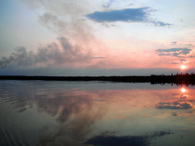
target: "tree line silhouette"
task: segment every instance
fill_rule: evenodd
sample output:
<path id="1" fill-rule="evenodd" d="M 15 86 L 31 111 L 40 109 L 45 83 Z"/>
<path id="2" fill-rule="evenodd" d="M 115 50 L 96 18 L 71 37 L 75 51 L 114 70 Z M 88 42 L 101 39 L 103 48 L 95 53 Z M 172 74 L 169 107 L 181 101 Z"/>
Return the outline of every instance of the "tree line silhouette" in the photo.
<path id="1" fill-rule="evenodd" d="M 189 85 L 195 85 L 195 75 L 194 73 L 188 74 L 190 73 L 184 73 L 186 74 L 180 73 L 181 74 L 176 73 L 178 74 L 165 75 L 161 74 L 163 75 L 151 75 L 151 82 L 152 84 L 156 84 L 160 83 L 163 84 L 167 83 L 172 84 L 184 84 L 188 86 Z"/>
<path id="2" fill-rule="evenodd" d="M 102 81 L 121 82 L 125 82 L 140 83 L 144 83 L 149 82 L 152 84 L 167 84 L 165 83 L 171 84 L 175 84 L 179 85 L 184 84 L 188 86 L 189 85 L 195 85 L 195 74 L 193 73 L 189 74 L 189 73 L 182 74 L 181 72 L 180 74 L 176 73 L 178 74 L 164 75 L 165 74 L 157 75 L 153 74 L 149 76 L 11 76 L 3 75 L 5 76 L 0 76 L 0 80 L 35 80 L 54 81 Z"/>

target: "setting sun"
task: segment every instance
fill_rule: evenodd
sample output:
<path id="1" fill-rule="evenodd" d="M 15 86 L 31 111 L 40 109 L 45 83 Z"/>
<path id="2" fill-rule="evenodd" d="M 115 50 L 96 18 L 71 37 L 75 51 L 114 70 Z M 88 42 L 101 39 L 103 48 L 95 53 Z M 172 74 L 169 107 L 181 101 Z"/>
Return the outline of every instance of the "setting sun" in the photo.
<path id="1" fill-rule="evenodd" d="M 185 93 L 186 91 L 185 87 L 184 89 L 183 87 L 181 90 L 182 93 Z"/>
<path id="2" fill-rule="evenodd" d="M 181 69 L 183 70 L 187 68 L 186 67 L 185 65 L 181 65 Z"/>

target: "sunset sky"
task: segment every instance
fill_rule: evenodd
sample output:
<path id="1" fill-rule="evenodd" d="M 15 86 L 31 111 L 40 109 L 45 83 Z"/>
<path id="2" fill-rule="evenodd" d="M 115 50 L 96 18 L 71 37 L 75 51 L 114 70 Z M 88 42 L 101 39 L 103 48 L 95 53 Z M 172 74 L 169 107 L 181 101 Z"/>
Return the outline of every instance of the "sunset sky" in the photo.
<path id="1" fill-rule="evenodd" d="M 0 0 L 0 75 L 4 74 L 31 75 L 135 75 L 166 74 L 181 72 L 195 72 L 195 12 L 194 8 L 195 4 L 195 0 L 100 0 Z"/>

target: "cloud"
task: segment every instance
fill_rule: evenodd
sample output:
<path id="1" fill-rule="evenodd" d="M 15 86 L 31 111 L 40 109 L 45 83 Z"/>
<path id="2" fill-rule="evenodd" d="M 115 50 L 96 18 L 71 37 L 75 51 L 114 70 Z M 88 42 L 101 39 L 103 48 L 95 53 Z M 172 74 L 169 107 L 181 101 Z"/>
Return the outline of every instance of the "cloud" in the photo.
<path id="1" fill-rule="evenodd" d="M 55 15 L 51 13 L 47 12 L 46 11 L 43 15 L 39 16 L 39 19 L 40 23 L 50 29 L 52 29 L 58 32 L 58 31 L 62 30 L 66 28 L 66 22 L 65 22 L 62 20 L 61 20 Z"/>
<path id="2" fill-rule="evenodd" d="M 12 54 L 8 57 L 2 57 L 0 60 L 0 68 L 4 68 L 8 66 L 9 65 L 23 66 L 42 65 L 52 65 L 50 64 L 59 65 L 73 65 L 77 63 L 81 64 L 84 63 L 88 63 L 93 59 L 103 59 L 100 57 L 92 56 L 92 55 L 91 51 L 76 45 L 72 45 L 65 37 L 61 37 L 59 38 L 58 39 L 58 43 L 53 42 L 45 47 L 40 47 L 36 52 L 30 51 L 26 51 L 28 50 L 24 47 L 20 47 L 16 48 Z"/>
<path id="3" fill-rule="evenodd" d="M 193 47 L 195 46 L 192 44 L 188 44 L 188 46 Z"/>
<path id="4" fill-rule="evenodd" d="M 186 63 L 190 62 L 186 59 L 182 58 L 179 60 L 171 62 L 171 64 L 180 64 L 183 63 L 181 64 Z"/>
<path id="5" fill-rule="evenodd" d="M 87 0 L 83 0 L 81 3 L 79 0 L 70 0 L 72 1 L 66 0 L 53 1 L 43 0 L 21 0 L 23 1 L 35 11 L 38 16 L 38 19 L 42 26 L 47 28 L 58 35 L 59 36 L 63 36 L 67 38 L 69 40 L 73 41 L 73 40 L 78 43 L 81 42 L 86 44 L 88 42 L 96 41 L 96 39 L 92 31 L 92 28 L 87 21 L 83 20 L 86 19 L 84 15 L 91 12 L 89 8 L 92 4 L 95 8 L 99 6 L 94 6 L 94 3 L 91 2 Z"/>
<path id="6" fill-rule="evenodd" d="M 109 0 L 107 4 L 105 5 L 103 5 L 103 7 L 108 8 L 112 5 L 112 3 L 116 1 L 117 0 Z"/>
<path id="7" fill-rule="evenodd" d="M 175 41 L 170 43 L 172 43 L 172 45 L 176 45 L 178 43 Z"/>
<path id="8" fill-rule="evenodd" d="M 149 8 L 145 7 L 143 8 L 127 9 L 119 10 L 115 10 L 103 12 L 99 12 L 97 11 L 91 14 L 88 14 L 87 17 L 98 22 L 102 22 L 106 21 L 110 22 L 119 21 L 126 21 L 141 22 L 146 21 L 147 13 L 145 11 Z"/>
<path id="9" fill-rule="evenodd" d="M 117 10 L 105 11 L 101 12 L 97 11 L 93 13 L 86 15 L 88 18 L 97 22 L 114 22 L 118 21 L 129 22 L 144 22 L 151 23 L 158 26 L 168 26 L 172 24 L 162 22 L 160 21 L 154 21 L 149 18 L 150 13 L 152 10 L 151 11 L 149 7 L 144 7 L 140 8 L 133 8 Z"/>
<path id="10" fill-rule="evenodd" d="M 127 0 L 129 1 L 125 0 L 105 0 L 103 1 L 104 3 L 102 6 L 107 9 L 116 8 L 123 8 L 128 7 L 134 4 L 132 2 L 134 1 L 132 0 Z"/>
<path id="11" fill-rule="evenodd" d="M 168 56 L 171 58 L 169 59 L 173 59 L 168 62 L 171 64 L 187 64 L 192 63 L 194 62 L 193 57 L 193 49 L 187 48 L 171 48 L 169 49 L 157 49 L 156 52 L 158 55 L 159 56 L 163 57 L 166 56 L 164 57 Z M 176 42 L 172 42 L 172 46 L 174 44 L 176 44 Z M 173 58 L 170 57 L 175 57 Z"/>
<path id="12" fill-rule="evenodd" d="M 161 21 L 149 21 L 149 22 L 154 24 L 156 26 L 163 26 L 161 27 L 166 26 L 171 26 L 173 24 L 163 22 Z"/>
<path id="13" fill-rule="evenodd" d="M 96 55 L 102 53 L 104 49 L 104 55 L 106 48 L 102 41 L 95 37 L 92 28 L 86 19 L 85 15 L 91 12 L 91 9 L 88 8 L 93 5 L 94 8 L 98 7 L 88 0 L 84 0 L 81 2 L 78 0 L 53 1 L 43 0 L 21 0 L 26 4 L 35 12 L 41 25 L 45 27 L 56 34 L 56 36 L 59 36 L 58 42 L 51 43 L 44 47 L 35 48 L 33 51 L 28 51 L 28 48 L 22 47 L 17 47 L 11 55 L 7 57 L 0 58 L 0 68 L 4 68 L 8 65 L 24 66 L 25 67 L 29 66 L 37 67 L 49 65 L 59 65 L 59 66 L 63 65 L 67 67 L 72 67 L 77 64 L 78 67 L 85 66 L 82 64 L 92 64 L 96 60 L 101 59 L 102 55 Z M 97 54 L 94 56 L 91 54 Z M 38 66 L 32 66 L 36 64 Z"/>
<path id="14" fill-rule="evenodd" d="M 179 57 L 184 56 L 188 54 L 192 51 L 192 49 L 186 48 L 173 48 L 169 49 L 159 49 L 155 51 L 157 52 L 159 56 L 170 56 Z"/>
<path id="15" fill-rule="evenodd" d="M 184 102 L 168 102 L 164 103 L 160 102 L 160 103 L 156 105 L 156 108 L 161 109 L 170 109 L 174 110 L 183 109 L 189 109 L 193 107 L 191 104 Z"/>

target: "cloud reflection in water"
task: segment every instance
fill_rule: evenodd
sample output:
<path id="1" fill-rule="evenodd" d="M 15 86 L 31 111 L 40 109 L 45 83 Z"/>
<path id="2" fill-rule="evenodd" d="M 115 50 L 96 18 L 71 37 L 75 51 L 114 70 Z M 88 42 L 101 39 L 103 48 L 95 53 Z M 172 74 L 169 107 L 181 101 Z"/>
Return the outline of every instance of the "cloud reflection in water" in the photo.
<path id="1" fill-rule="evenodd" d="M 193 117 L 192 119 L 185 117 L 194 115 L 194 108 L 195 98 L 194 89 L 188 89 L 186 94 L 178 94 L 179 88 L 163 89 L 116 89 L 109 89 L 105 90 L 95 89 L 85 90 L 85 84 L 82 90 L 70 90 L 66 88 L 56 88 L 55 82 L 53 87 L 49 81 L 46 85 L 37 85 L 37 82 L 26 85 L 28 83 L 18 82 L 12 85 L 8 84 L 1 85 L 0 88 L 3 94 L 0 99 L 12 104 L 13 108 L 17 110 L 20 114 L 26 112 L 31 108 L 35 108 L 39 112 L 38 117 L 43 113 L 47 113 L 51 117 L 55 118 L 56 124 L 43 126 L 41 129 L 36 129 L 39 131 L 38 140 L 40 145 L 58 145 L 75 146 L 98 145 L 107 146 L 119 143 L 129 145 L 133 144 L 142 145 L 149 145 L 156 141 L 162 137 L 169 139 L 169 138 L 176 139 L 175 131 L 178 131 L 178 127 L 175 123 L 179 122 L 181 127 L 185 127 L 187 129 L 192 127 L 188 124 L 193 122 Z M 10 92 L 10 88 L 15 89 L 15 92 Z M 182 118 L 178 119 L 180 115 L 184 115 Z M 16 84 L 23 84 L 19 86 Z"/>

